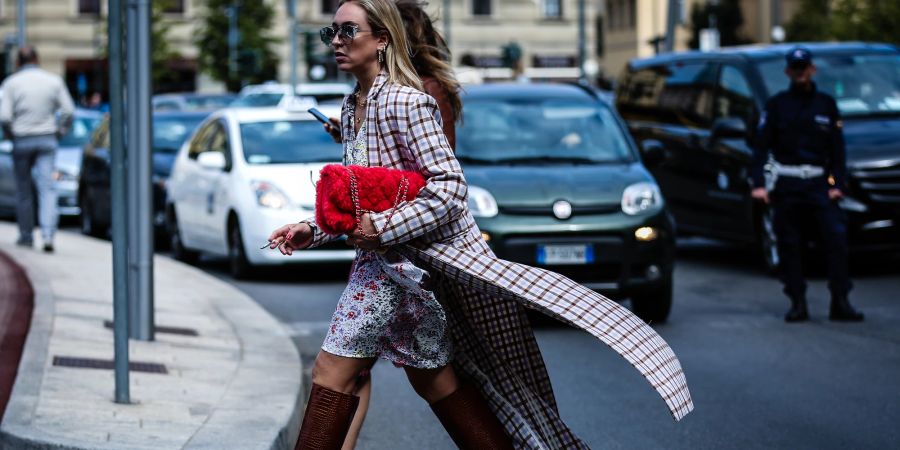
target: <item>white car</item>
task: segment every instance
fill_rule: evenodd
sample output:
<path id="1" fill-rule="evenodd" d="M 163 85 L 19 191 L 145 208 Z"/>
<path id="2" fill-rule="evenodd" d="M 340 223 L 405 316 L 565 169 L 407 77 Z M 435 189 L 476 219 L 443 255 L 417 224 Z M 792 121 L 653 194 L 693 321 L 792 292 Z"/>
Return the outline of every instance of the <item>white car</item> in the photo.
<path id="1" fill-rule="evenodd" d="M 330 104 L 341 103 L 344 97 L 352 93 L 353 86 L 345 83 L 300 83 L 296 85 L 293 93 L 289 84 L 269 83 L 245 86 L 240 92 L 238 97 L 231 103 L 231 107 L 265 107 L 274 106 L 294 108 L 293 103 L 298 102 L 313 102 Z"/>
<path id="2" fill-rule="evenodd" d="M 317 249 L 296 252 L 291 256 L 284 256 L 278 250 L 261 249 L 274 229 L 288 223 L 294 223 L 314 215 L 315 183 L 322 167 L 330 163 L 341 163 L 342 145 L 336 144 L 310 113 L 277 108 L 227 108 L 211 114 L 184 144 L 177 155 L 167 186 L 167 214 L 172 252 L 177 259 L 191 261 L 201 252 L 228 257 L 232 275 L 239 278 L 252 274 L 254 266 L 283 264 L 352 261 L 355 251 L 339 240 Z M 339 117 L 339 108 L 320 108 L 328 117 Z"/>

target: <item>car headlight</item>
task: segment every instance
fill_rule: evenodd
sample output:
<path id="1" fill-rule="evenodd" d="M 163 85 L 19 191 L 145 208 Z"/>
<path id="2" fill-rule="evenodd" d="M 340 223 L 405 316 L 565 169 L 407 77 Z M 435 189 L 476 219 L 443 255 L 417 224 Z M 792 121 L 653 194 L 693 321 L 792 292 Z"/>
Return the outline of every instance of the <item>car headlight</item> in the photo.
<path id="1" fill-rule="evenodd" d="M 624 190 L 621 202 L 622 211 L 629 215 L 648 214 L 659 211 L 663 205 L 663 199 L 659 189 L 655 183 L 645 182 L 639 182 L 629 186 Z"/>
<path id="2" fill-rule="evenodd" d="M 496 201 L 492 195 L 485 189 L 470 185 L 468 188 L 468 206 L 471 212 L 474 217 L 493 217 L 497 215 L 499 211 Z"/>
<path id="3" fill-rule="evenodd" d="M 272 183 L 265 181 L 252 181 L 251 184 L 255 194 L 258 204 L 261 206 L 274 209 L 280 209 L 288 207 L 290 203 L 287 196 Z"/>

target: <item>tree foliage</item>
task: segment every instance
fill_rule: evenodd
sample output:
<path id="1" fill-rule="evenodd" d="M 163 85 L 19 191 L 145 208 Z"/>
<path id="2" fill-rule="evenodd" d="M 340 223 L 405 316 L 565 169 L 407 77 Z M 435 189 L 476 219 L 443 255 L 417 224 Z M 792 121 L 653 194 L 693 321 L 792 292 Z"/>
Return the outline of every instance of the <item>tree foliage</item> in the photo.
<path id="1" fill-rule="evenodd" d="M 243 85 L 263 82 L 277 78 L 278 58 L 272 48 L 279 40 L 263 33 L 272 27 L 274 11 L 270 1 L 254 0 L 206 0 L 206 12 L 201 29 L 194 40 L 199 52 L 198 61 L 200 70 L 208 74 L 214 79 L 225 83 L 229 91 L 238 91 Z M 229 70 L 229 23 L 228 8 L 234 5 L 238 6 L 237 25 L 240 38 L 237 48 L 238 58 L 238 70 L 233 73 Z"/>
<path id="2" fill-rule="evenodd" d="M 716 27 L 720 33 L 720 46 L 729 46 L 745 44 L 751 42 L 740 35 L 738 31 L 744 22 L 739 0 L 720 0 L 716 5 L 706 2 L 693 4 L 691 10 L 691 37 L 687 45 L 693 49 L 699 48 L 700 40 L 700 31 L 710 27 L 710 16 L 715 14 L 716 20 Z"/>
<path id="3" fill-rule="evenodd" d="M 174 59 L 180 59 L 182 56 L 171 48 L 168 41 L 168 36 L 171 24 L 164 19 L 164 10 L 169 4 L 171 0 L 159 0 L 151 2 L 151 53 L 152 75 L 153 86 L 157 88 L 161 86 L 165 86 L 174 81 L 174 78 L 169 69 L 169 62 Z"/>
<path id="4" fill-rule="evenodd" d="M 885 42 L 897 45 L 900 44 L 900 29 L 897 25 L 897 19 L 900 15 L 900 0 L 869 0 L 864 2 L 855 0 L 804 0 L 801 4 L 800 8 L 786 27 L 788 41 L 827 41 L 832 40 Z"/>

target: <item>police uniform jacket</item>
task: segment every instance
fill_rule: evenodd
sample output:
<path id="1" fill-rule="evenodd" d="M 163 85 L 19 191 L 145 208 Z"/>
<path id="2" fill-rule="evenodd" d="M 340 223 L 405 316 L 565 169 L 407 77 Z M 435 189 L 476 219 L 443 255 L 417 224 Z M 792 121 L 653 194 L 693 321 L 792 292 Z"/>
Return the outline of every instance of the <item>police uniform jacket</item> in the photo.
<path id="1" fill-rule="evenodd" d="M 824 168 L 826 176 L 833 177 L 835 187 L 844 189 L 846 181 L 846 166 L 845 147 L 842 130 L 842 121 L 835 100 L 829 95 L 818 90 L 813 82 L 811 88 L 807 89 L 794 85 L 770 98 L 760 119 L 752 169 L 752 176 L 754 187 L 764 187 L 764 168 L 770 151 L 775 160 L 782 165 L 810 165 Z"/>

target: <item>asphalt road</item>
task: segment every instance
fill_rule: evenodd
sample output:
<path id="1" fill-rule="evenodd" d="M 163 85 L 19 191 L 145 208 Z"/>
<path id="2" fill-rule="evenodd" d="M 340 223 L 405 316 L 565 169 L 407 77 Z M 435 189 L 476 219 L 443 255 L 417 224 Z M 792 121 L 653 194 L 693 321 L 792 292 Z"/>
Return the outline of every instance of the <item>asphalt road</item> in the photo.
<path id="1" fill-rule="evenodd" d="M 541 326 L 536 331 L 564 419 L 591 448 L 668 449 L 788 448 L 792 449 L 897 448 L 900 443 L 900 356 L 900 257 L 860 258 L 851 265 L 856 287 L 850 299 L 867 314 L 867 321 L 860 324 L 833 323 L 827 320 L 828 294 L 820 269 L 814 271 L 809 293 L 812 321 L 801 324 L 785 324 L 781 318 L 788 305 L 776 280 L 761 271 L 751 253 L 705 240 L 685 240 L 680 243 L 676 270 L 675 305 L 668 323 L 655 326 L 680 357 L 695 401 L 695 411 L 679 424 L 672 421 L 662 401 L 638 373 L 614 352 L 583 332 L 560 326 Z M 347 265 L 315 269 L 296 267 L 272 270 L 252 281 L 231 281 L 222 262 L 206 261 L 200 267 L 237 285 L 290 327 L 308 368 L 321 340 L 348 271 Z M 374 388 L 372 405 L 360 439 L 359 449 L 450 449 L 455 448 L 427 407 L 410 388 L 401 370 L 381 361 L 373 372 Z"/>

